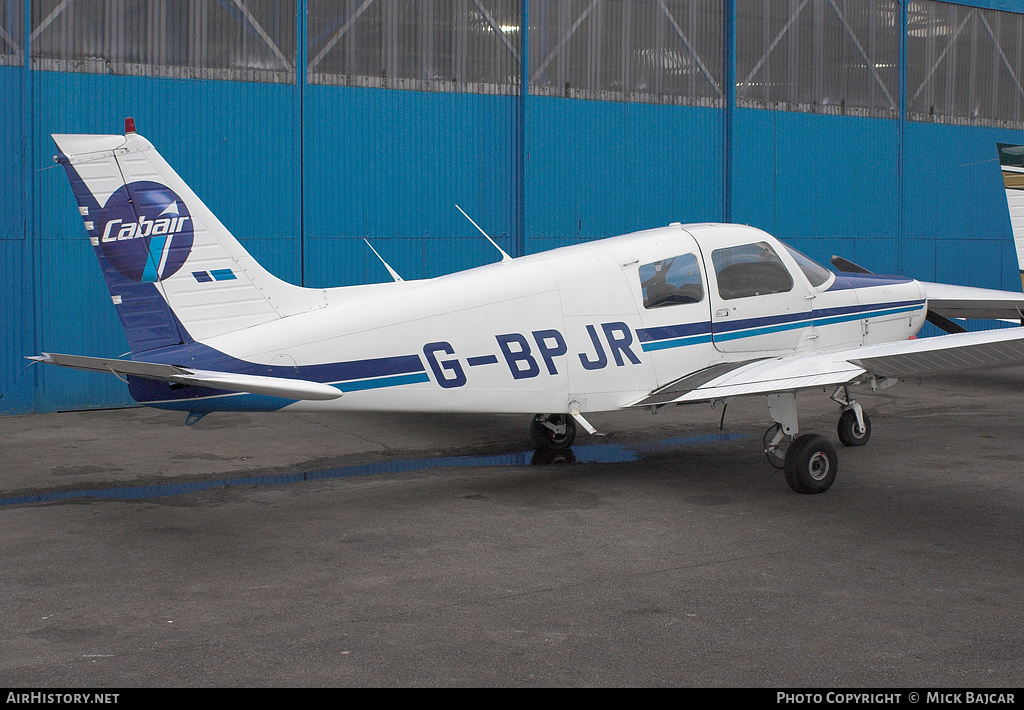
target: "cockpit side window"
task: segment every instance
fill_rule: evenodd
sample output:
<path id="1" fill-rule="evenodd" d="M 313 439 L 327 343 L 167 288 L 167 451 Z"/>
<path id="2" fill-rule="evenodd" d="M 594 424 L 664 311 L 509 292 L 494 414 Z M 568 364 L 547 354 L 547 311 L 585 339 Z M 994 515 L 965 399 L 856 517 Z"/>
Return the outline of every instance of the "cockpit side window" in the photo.
<path id="1" fill-rule="evenodd" d="M 749 244 L 715 250 L 712 255 L 720 297 L 725 300 L 754 296 L 788 292 L 794 287 L 793 278 L 779 257 L 767 242 L 759 242 Z"/>
<path id="2" fill-rule="evenodd" d="M 643 265 L 638 269 L 643 293 L 644 307 L 650 309 L 673 305 L 699 303 L 704 297 L 704 289 L 697 257 L 693 254 L 686 254 Z"/>

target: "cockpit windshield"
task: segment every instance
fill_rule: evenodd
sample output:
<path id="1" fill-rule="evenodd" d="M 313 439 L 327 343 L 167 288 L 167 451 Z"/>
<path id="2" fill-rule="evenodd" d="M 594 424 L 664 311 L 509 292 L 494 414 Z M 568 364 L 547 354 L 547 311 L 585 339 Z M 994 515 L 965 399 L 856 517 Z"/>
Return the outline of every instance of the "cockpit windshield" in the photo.
<path id="1" fill-rule="evenodd" d="M 799 251 L 787 245 L 783 244 L 792 256 L 810 283 L 812 287 L 817 287 L 827 282 L 833 273 L 816 262 Z"/>

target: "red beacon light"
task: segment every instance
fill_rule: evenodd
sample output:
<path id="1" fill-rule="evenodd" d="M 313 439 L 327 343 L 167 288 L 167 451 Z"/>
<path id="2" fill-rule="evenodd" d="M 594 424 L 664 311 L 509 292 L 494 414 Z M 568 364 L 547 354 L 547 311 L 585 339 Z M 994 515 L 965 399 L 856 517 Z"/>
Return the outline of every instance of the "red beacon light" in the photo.
<path id="1" fill-rule="evenodd" d="M 135 134 L 136 130 L 134 118 L 126 117 L 124 120 L 124 128 L 125 134 Z"/>

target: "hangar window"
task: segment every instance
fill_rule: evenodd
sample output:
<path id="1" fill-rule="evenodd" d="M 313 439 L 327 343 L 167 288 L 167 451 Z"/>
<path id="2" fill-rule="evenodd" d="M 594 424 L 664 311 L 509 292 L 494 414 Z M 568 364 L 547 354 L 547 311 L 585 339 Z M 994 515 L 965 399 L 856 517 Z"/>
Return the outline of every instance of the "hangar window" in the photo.
<path id="1" fill-rule="evenodd" d="M 308 43 L 307 80 L 310 84 L 353 86 L 413 90 L 515 95 L 519 93 L 521 0 L 460 0 L 456 2 L 435 0 L 309 0 L 307 25 Z"/>
<path id="2" fill-rule="evenodd" d="M 803 0 L 797 3 L 774 0 L 745 0 L 737 3 L 736 46 L 737 102 L 742 107 L 893 118 L 898 117 L 900 92 L 900 29 L 901 4 L 899 0 Z"/>
<path id="3" fill-rule="evenodd" d="M 1024 54 L 1020 49 L 1024 34 L 1024 14 L 926 0 L 911 0 L 907 5 L 907 115 L 911 120 L 1020 128 L 1024 121 Z"/>
<path id="4" fill-rule="evenodd" d="M 778 293 L 788 292 L 795 286 L 792 277 L 777 254 L 767 242 L 760 242 L 715 250 L 712 255 L 720 297 L 726 300 Z"/>
<path id="5" fill-rule="evenodd" d="M 704 292 L 700 269 L 696 256 L 692 254 L 686 254 L 643 265 L 639 269 L 639 276 L 643 293 L 644 307 L 650 309 L 673 305 L 698 303 L 703 300 Z"/>
<path id="6" fill-rule="evenodd" d="M 31 3 L 32 27 L 30 47 L 32 68 L 52 71 L 283 83 L 295 83 L 297 1 L 241 0 L 232 3 L 198 0 L 191 2 L 149 2 L 145 0 L 93 0 L 89 2 L 68 2 L 64 0 L 38 0 Z"/>
<path id="7" fill-rule="evenodd" d="M 722 0 L 666 0 L 626 3 L 621 0 L 533 0 L 530 4 L 529 67 L 530 94 L 593 100 L 716 106 L 724 106 L 723 80 L 724 74 L 723 32 L 724 4 Z"/>
<path id="8" fill-rule="evenodd" d="M 0 66 L 14 66 L 21 65 L 23 60 L 23 18 L 22 13 L 23 3 L 15 0 L 0 0 Z"/>

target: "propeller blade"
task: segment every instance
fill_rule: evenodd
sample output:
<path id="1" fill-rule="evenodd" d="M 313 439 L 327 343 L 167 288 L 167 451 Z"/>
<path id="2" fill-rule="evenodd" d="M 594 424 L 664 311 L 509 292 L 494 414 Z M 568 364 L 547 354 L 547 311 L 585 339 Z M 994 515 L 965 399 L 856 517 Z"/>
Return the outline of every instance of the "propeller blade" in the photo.
<path id="1" fill-rule="evenodd" d="M 931 323 L 948 334 L 967 332 L 966 329 L 957 323 L 937 313 L 929 311 L 926 317 L 927 321 Z"/>

